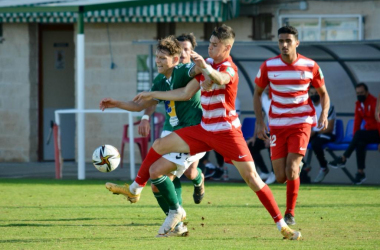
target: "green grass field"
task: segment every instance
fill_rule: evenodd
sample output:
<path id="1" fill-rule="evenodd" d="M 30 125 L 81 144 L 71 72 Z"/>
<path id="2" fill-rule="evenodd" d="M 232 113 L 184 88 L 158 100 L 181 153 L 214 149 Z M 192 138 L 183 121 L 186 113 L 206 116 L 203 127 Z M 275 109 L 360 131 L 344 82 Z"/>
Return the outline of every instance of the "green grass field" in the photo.
<path id="1" fill-rule="evenodd" d="M 33 180 L 15 179 L 0 179 L 0 249 L 380 249 L 380 188 L 371 186 L 336 186 L 302 185 L 298 200 L 296 215 L 297 225 L 292 227 L 302 231 L 304 238 L 299 242 L 283 240 L 274 223 L 253 192 L 244 183 L 206 183 L 206 196 L 201 205 L 195 205 L 192 200 L 192 186 L 188 183 L 183 183 L 183 195 L 190 235 L 185 238 L 154 238 L 165 217 L 159 208 L 149 188 L 145 188 L 139 203 L 131 204 L 121 196 L 112 195 L 104 186 L 104 181 Z M 285 185 L 270 186 L 283 213 L 285 207 Z"/>

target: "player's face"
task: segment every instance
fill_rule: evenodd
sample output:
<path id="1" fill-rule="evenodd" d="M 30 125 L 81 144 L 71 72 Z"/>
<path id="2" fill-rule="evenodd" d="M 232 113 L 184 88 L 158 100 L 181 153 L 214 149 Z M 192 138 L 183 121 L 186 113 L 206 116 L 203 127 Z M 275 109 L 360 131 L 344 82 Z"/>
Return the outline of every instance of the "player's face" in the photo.
<path id="1" fill-rule="evenodd" d="M 280 51 L 281 51 L 281 55 L 286 56 L 288 56 L 296 54 L 296 47 L 298 47 L 299 43 L 299 42 L 295 37 L 293 34 L 280 34 L 278 39 L 278 43 Z"/>
<path id="2" fill-rule="evenodd" d="M 190 42 L 188 41 L 183 41 L 181 42 L 180 42 L 183 49 L 180 58 L 180 63 L 189 63 L 191 62 L 191 58 L 190 55 L 192 50 L 192 46 Z"/>
<path id="3" fill-rule="evenodd" d="M 162 50 L 161 51 L 157 50 L 156 53 L 156 62 L 158 73 L 166 75 L 175 65 L 174 62 L 174 57 L 169 55 L 170 54 L 166 51 Z"/>
<path id="4" fill-rule="evenodd" d="M 214 59 L 221 57 L 223 57 L 226 52 L 226 50 L 228 50 L 227 46 L 223 43 L 216 37 L 211 35 L 210 42 L 208 49 L 209 56 Z"/>

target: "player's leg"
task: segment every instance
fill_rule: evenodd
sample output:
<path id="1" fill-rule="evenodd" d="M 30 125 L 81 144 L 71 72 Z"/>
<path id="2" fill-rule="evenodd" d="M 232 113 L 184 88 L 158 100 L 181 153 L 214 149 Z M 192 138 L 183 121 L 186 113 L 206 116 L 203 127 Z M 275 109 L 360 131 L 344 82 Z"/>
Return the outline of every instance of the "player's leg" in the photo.
<path id="1" fill-rule="evenodd" d="M 279 183 L 285 183 L 287 179 L 286 176 L 286 157 L 283 157 L 278 159 L 272 160 L 272 162 L 273 170 L 276 177 L 276 181 Z"/>
<path id="2" fill-rule="evenodd" d="M 276 129 L 271 129 L 270 142 L 271 159 L 274 173 L 276 178 L 277 183 L 285 183 L 287 179 L 286 178 L 286 174 L 285 170 L 286 164 L 286 159 L 288 152 L 288 147 L 286 130 Z"/>
<path id="3" fill-rule="evenodd" d="M 189 148 L 187 144 L 180 137 L 174 133 L 171 134 L 163 138 L 157 139 L 153 144 L 146 157 L 143 161 L 138 172 L 136 177 L 134 181 L 131 185 L 125 184 L 124 186 L 118 185 L 111 183 L 106 183 L 106 188 L 113 192 L 115 194 L 122 194 L 126 196 L 131 203 L 135 203 L 139 200 L 141 191 L 146 184 L 150 177 L 149 170 L 152 164 L 162 157 L 162 155 L 167 153 L 174 152 L 181 152 L 185 153 L 189 152 Z M 173 147 L 167 146 L 165 147 L 166 144 L 170 145 L 170 144 L 174 145 Z M 158 149 L 159 153 L 155 151 Z"/>
<path id="4" fill-rule="evenodd" d="M 287 194 L 286 203 L 285 220 L 288 225 L 292 225 L 296 224 L 294 219 L 295 213 L 295 208 L 299 190 L 300 183 L 299 172 L 300 170 L 299 165 L 303 157 L 304 156 L 299 154 L 293 153 L 289 153 L 287 157 L 286 162 L 287 189 L 286 194 Z"/>
<path id="5" fill-rule="evenodd" d="M 193 198 L 195 203 L 197 204 L 201 203 L 202 200 L 204 196 L 205 191 L 204 186 L 204 176 L 201 170 L 197 167 L 199 162 L 199 160 L 197 161 L 192 163 L 188 169 L 184 172 L 184 174 L 187 178 L 191 180 L 194 186 Z"/>
<path id="6" fill-rule="evenodd" d="M 251 154 L 243 137 L 241 131 L 237 130 L 215 135 L 211 133 L 207 136 L 212 139 L 212 147 L 224 156 L 226 162 L 230 162 L 234 164 L 245 181 L 251 189 L 255 192 L 259 199 L 272 217 L 281 233 L 288 239 L 294 240 L 298 240 L 301 236 L 300 232 L 294 231 L 288 227 L 282 217 L 281 213 L 270 189 L 261 179 L 257 173 Z"/>
<path id="7" fill-rule="evenodd" d="M 287 130 L 288 135 L 287 137 L 288 153 L 286 161 L 287 192 L 287 203 L 285 215 L 285 220 L 288 224 L 293 225 L 295 224 L 294 216 L 296 203 L 298 195 L 300 183 L 299 175 L 300 171 L 300 164 L 303 157 L 305 155 L 307 146 L 309 142 L 311 129 L 310 126 L 307 126 L 302 128 L 296 128 Z"/>
<path id="8" fill-rule="evenodd" d="M 290 229 L 282 217 L 281 213 L 272 193 L 268 185 L 263 182 L 257 173 L 253 162 L 242 162 L 232 161 L 232 162 L 238 170 L 241 175 L 250 188 L 254 191 L 263 205 L 269 213 L 273 219 L 276 224 L 278 229 L 282 234 L 285 237 L 290 240 L 299 240 L 301 237 L 301 233 L 297 231 Z"/>
<path id="9" fill-rule="evenodd" d="M 151 184 L 151 186 L 154 196 L 156 199 L 161 209 L 162 209 L 166 216 L 168 216 L 169 212 L 169 206 L 167 202 L 160 192 L 154 184 Z M 179 236 L 181 237 L 188 236 L 188 230 L 186 224 L 185 226 L 183 222 L 181 222 L 177 224 L 172 232 L 166 235 L 157 235 L 157 237 L 159 237 L 166 236 L 164 237 L 173 236 Z M 168 178 L 170 178 L 173 182 L 179 203 L 182 207 L 182 192 L 180 179 L 176 176 L 172 174 L 168 174 Z M 170 163 L 173 164 L 175 163 Z"/>
<path id="10" fill-rule="evenodd" d="M 132 184 L 130 185 L 126 184 L 122 185 L 115 184 L 110 182 L 106 183 L 106 188 L 112 192 L 114 194 L 121 194 L 125 196 L 131 203 L 136 203 L 140 198 L 141 192 L 145 185 L 140 185 L 136 180 L 140 176 L 141 172 L 139 171 L 135 180 Z M 167 168 L 175 168 L 176 166 L 175 164 L 168 160 L 164 158 L 159 158 L 157 162 L 157 164 L 161 165 Z M 148 175 L 148 178 L 145 183 L 148 181 L 149 177 Z M 148 170 L 149 172 L 149 167 Z"/>
<path id="11" fill-rule="evenodd" d="M 175 226 L 180 222 L 184 220 L 186 216 L 186 212 L 184 210 L 180 205 L 175 189 L 175 187 L 172 181 L 166 174 L 176 170 L 178 168 L 174 164 L 170 166 L 168 165 L 159 164 L 163 157 L 161 159 L 153 163 L 150 169 L 150 176 L 152 184 L 155 185 L 159 192 L 165 200 L 169 207 L 169 211 L 164 223 L 159 229 L 158 236 L 167 236 L 168 233 L 174 230 Z"/>

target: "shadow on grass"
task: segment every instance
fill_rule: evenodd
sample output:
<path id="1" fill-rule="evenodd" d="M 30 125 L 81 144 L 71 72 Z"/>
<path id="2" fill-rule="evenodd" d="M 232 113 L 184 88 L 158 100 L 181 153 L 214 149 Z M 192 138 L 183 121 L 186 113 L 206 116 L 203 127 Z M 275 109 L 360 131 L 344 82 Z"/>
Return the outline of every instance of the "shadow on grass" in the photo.
<path id="1" fill-rule="evenodd" d="M 156 223 L 137 223 L 131 222 L 133 223 L 123 224 L 104 224 L 106 225 L 98 224 L 47 224 L 27 223 L 13 223 L 4 225 L 0 225 L 0 229 L 2 226 L 3 228 L 12 227 L 121 227 L 139 227 L 144 226 L 142 227 L 149 226 L 158 226 L 162 224 Z"/>

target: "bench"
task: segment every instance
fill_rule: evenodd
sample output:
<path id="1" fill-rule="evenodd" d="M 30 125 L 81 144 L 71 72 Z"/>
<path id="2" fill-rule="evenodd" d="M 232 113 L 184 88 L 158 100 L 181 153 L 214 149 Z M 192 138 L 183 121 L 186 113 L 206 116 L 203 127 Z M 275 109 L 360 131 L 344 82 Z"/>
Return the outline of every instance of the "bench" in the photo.
<path id="1" fill-rule="evenodd" d="M 336 122 L 335 132 L 336 138 L 334 142 L 328 143 L 322 146 L 335 160 L 338 156 L 333 151 L 343 151 L 347 149 L 349 145 L 353 138 L 354 119 L 350 119 L 347 124 L 346 129 L 344 135 L 344 128 L 342 119 L 337 119 Z M 310 166 L 312 156 L 311 145 L 308 145 L 308 150 L 306 164 L 308 166 Z M 354 178 L 351 174 L 346 168 L 345 166 L 339 167 L 347 176 L 354 184 Z M 375 144 L 368 144 L 366 148 L 368 150 L 378 150 L 378 144 L 374 143 Z M 364 128 L 364 122 L 361 127 Z"/>

